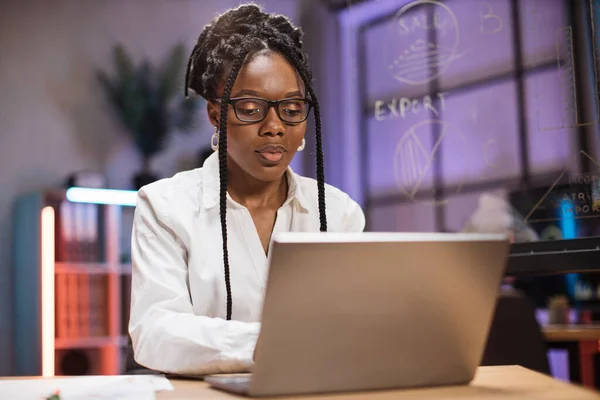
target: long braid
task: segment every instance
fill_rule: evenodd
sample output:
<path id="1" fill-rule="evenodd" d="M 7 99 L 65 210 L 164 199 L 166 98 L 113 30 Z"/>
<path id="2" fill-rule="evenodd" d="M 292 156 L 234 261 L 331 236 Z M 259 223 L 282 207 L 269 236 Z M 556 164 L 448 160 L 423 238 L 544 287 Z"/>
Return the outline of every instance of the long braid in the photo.
<path id="1" fill-rule="evenodd" d="M 313 102 L 313 106 L 315 115 L 316 145 L 316 167 L 318 191 L 318 198 L 320 225 L 320 231 L 327 232 L 326 206 L 325 199 L 325 183 L 324 164 L 322 146 L 322 130 L 320 112 L 320 108 L 316 94 L 313 89 L 310 80 L 310 76 L 305 69 L 295 53 L 278 38 L 271 41 L 275 47 L 285 55 L 296 68 L 304 82 L 307 89 Z"/>
<path id="2" fill-rule="evenodd" d="M 239 56 L 234 62 L 224 89 L 224 93 L 222 97 L 220 118 L 219 125 L 219 143 L 218 147 L 219 167 L 220 191 L 220 213 L 223 247 L 223 253 L 225 280 L 227 296 L 227 314 L 226 319 L 230 321 L 232 314 L 232 299 L 230 277 L 230 272 L 227 242 L 226 203 L 227 187 L 227 128 L 228 102 L 230 97 L 231 91 L 243 62 L 244 56 Z"/>
<path id="3" fill-rule="evenodd" d="M 325 182 L 324 161 L 324 157 L 322 147 L 322 133 L 319 104 L 316 96 L 310 84 L 306 84 L 314 103 L 314 107 L 316 131 L 316 167 L 318 190 L 318 199 L 320 222 L 320 229 L 323 233 L 327 231 L 326 207 L 325 200 Z"/>
<path id="4" fill-rule="evenodd" d="M 227 240 L 227 221 L 226 216 L 227 206 L 227 118 L 231 91 L 241 67 L 255 54 L 264 50 L 278 50 L 294 65 L 302 78 L 311 97 L 315 111 L 317 176 L 320 230 L 327 231 L 325 199 L 325 186 L 320 107 L 315 93 L 311 85 L 312 76 L 306 55 L 302 51 L 302 29 L 295 27 L 286 16 L 263 13 L 258 5 L 244 4 L 228 11 L 204 27 L 190 56 L 185 79 L 185 96 L 188 92 L 188 87 L 208 101 L 215 101 L 218 97 L 217 88 L 225 78 L 224 92 L 221 96 L 221 110 L 219 120 L 219 140 L 218 151 L 220 188 L 219 199 L 221 228 L 223 241 L 223 252 L 225 283 L 227 295 L 227 304 L 226 317 L 229 321 L 232 317 L 232 295 Z"/>

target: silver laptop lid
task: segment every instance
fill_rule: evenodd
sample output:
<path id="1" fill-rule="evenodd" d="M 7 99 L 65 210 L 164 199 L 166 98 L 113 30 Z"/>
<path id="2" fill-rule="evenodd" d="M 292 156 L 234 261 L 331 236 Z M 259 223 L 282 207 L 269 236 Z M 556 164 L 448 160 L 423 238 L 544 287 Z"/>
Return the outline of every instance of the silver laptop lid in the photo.
<path id="1" fill-rule="evenodd" d="M 508 240 L 504 235 L 460 234 L 349 233 L 282 233 L 273 238 L 269 258 L 270 268 L 262 320 L 262 328 L 250 390 L 253 396 L 296 394 L 442 385 L 465 383 L 472 379 L 482 355 L 508 253 Z"/>

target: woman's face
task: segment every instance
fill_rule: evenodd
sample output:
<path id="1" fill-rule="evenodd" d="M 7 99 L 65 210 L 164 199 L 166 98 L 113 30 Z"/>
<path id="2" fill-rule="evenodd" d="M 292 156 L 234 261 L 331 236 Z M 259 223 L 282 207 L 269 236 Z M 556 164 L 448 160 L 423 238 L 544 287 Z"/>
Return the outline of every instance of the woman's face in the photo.
<path id="1" fill-rule="evenodd" d="M 271 107 L 262 121 L 253 123 L 243 122 L 237 118 L 232 105 L 228 105 L 227 140 L 228 159 L 248 174 L 260 181 L 274 181 L 282 177 L 301 144 L 306 131 L 306 121 L 296 124 L 286 123 L 279 118 L 275 107 Z M 258 54 L 241 68 L 229 98 L 259 98 L 273 101 L 291 98 L 305 98 L 304 86 L 295 68 L 279 53 L 270 51 Z M 219 127 L 220 107 L 218 103 L 209 102 L 207 106 L 209 117 L 214 126 Z M 251 114 L 256 106 L 249 102 L 245 106 L 244 112 Z M 222 83 L 216 92 L 221 96 L 224 88 Z"/>

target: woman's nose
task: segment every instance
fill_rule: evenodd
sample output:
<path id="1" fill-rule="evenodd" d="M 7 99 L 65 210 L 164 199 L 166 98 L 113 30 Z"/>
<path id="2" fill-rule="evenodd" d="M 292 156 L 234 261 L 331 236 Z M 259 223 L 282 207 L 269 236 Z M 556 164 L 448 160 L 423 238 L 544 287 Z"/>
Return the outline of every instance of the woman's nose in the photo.
<path id="1" fill-rule="evenodd" d="M 261 131 L 263 135 L 281 135 L 285 134 L 285 125 L 279 116 L 275 107 L 270 107 L 265 118 L 263 122 L 263 128 Z"/>

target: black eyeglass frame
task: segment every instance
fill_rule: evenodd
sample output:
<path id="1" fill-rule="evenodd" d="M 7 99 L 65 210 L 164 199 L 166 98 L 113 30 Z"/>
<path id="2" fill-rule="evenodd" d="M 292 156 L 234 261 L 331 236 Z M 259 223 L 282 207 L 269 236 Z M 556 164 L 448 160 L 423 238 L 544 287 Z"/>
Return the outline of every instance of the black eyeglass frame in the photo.
<path id="1" fill-rule="evenodd" d="M 261 122 L 266 118 L 271 107 L 275 108 L 277 114 L 280 119 L 287 124 L 294 125 L 299 124 L 304 122 L 308 119 L 311 110 L 314 106 L 314 102 L 312 100 L 305 98 L 289 98 L 273 101 L 267 99 L 255 97 L 241 97 L 237 98 L 230 98 L 227 103 L 233 106 L 234 113 L 236 117 L 240 122 L 249 123 L 257 123 Z M 267 103 L 267 108 L 262 118 L 258 120 L 246 121 L 240 118 L 238 115 L 236 107 L 236 103 L 243 100 L 258 100 Z M 279 104 L 288 101 L 294 101 L 292 100 L 304 101 L 308 104 L 308 108 L 306 115 L 304 119 L 300 121 L 295 121 L 291 122 L 286 120 L 281 116 L 279 108 L 278 109 Z M 221 104 L 222 98 L 215 98 L 214 101 Z"/>

